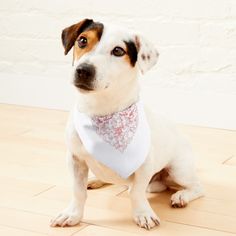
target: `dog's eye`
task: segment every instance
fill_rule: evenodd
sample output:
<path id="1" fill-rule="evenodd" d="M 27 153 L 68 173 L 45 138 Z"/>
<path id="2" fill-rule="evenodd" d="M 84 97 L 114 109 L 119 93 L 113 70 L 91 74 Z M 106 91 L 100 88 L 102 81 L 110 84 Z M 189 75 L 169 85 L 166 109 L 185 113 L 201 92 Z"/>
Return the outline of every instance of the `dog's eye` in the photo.
<path id="1" fill-rule="evenodd" d="M 80 38 L 79 36 L 78 42 L 78 46 L 81 48 L 85 48 L 87 45 L 87 38 L 83 36 L 81 36 Z"/>
<path id="2" fill-rule="evenodd" d="M 123 56 L 125 54 L 125 50 L 123 48 L 119 47 L 115 47 L 111 52 L 112 55 L 119 57 Z"/>

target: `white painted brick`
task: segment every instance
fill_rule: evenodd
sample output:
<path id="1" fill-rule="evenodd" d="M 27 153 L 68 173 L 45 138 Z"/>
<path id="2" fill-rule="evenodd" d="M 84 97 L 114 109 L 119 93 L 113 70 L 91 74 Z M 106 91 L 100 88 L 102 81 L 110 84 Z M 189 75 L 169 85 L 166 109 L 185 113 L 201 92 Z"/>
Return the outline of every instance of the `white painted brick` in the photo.
<path id="1" fill-rule="evenodd" d="M 16 0 L 8 0 L 10 1 L 5 1 L 4 4 L 0 4 L 0 11 L 5 11 L 23 13 L 37 13 L 39 12 L 47 14 L 53 13 L 56 17 L 60 18 L 61 14 L 68 14 L 72 13 L 72 14 L 77 12 L 78 18 L 80 14 L 91 14 L 90 6 L 92 1 L 90 0 L 83 1 L 73 0 L 68 1 L 70 2 L 63 0 L 52 1 L 42 0 L 26 0 L 22 1 Z"/>
<path id="2" fill-rule="evenodd" d="M 198 72 L 216 72 L 220 73 L 222 72 L 226 72 L 231 68 L 232 64 L 232 60 L 230 60 L 229 55 L 228 56 L 229 51 L 223 48 L 211 48 L 207 47 L 205 48 L 201 48 L 198 55 L 198 62 L 194 64 L 193 69 L 194 71 Z"/>
<path id="3" fill-rule="evenodd" d="M 4 16 L 0 16 L 1 25 L 2 25 L 1 31 L 4 36 L 10 36 L 16 38 L 22 37 L 23 38 L 56 38 L 60 38 L 61 30 L 63 26 L 62 22 L 61 22 L 54 18 L 46 15 L 40 14 L 42 15 L 36 14 L 31 15 L 24 13 L 16 13 L 13 18 L 12 15 Z"/>
<path id="4" fill-rule="evenodd" d="M 19 8 L 19 1 L 17 0 L 10 0 L 8 1 L 4 1 L 4 3 L 1 3 L 0 6 L 0 11 L 3 11 L 16 10 L 14 9 L 18 10 Z"/>
<path id="5" fill-rule="evenodd" d="M 165 13 L 163 14 L 168 16 L 175 17 L 184 18 L 195 19 L 223 19 L 229 16 L 230 11 L 229 8 L 229 0 L 177 0 L 179 1 L 167 0 L 163 1 L 155 1 L 157 5 L 158 12 Z"/>
<path id="6" fill-rule="evenodd" d="M 8 71 L 8 73 L 12 71 L 11 70 L 13 63 L 8 61 L 0 61 L 0 71 L 3 72 L 7 73 Z"/>
<path id="7" fill-rule="evenodd" d="M 66 27 L 86 17 L 111 23 L 124 25 L 137 30 L 154 42 L 160 52 L 160 59 L 156 67 L 150 74 L 154 78 L 159 78 L 152 83 L 159 88 L 164 87 L 181 88 L 193 90 L 211 90 L 228 93 L 234 93 L 236 77 L 236 0 L 180 0 L 176 1 L 170 0 L 148 0 L 144 1 L 126 0 L 115 1 L 107 0 L 90 0 L 84 1 L 72 0 L 68 1 L 62 0 L 53 1 L 43 0 L 9 0 L 0 5 L 0 72 L 18 74 L 39 75 L 45 77 L 69 77 L 72 58 L 71 54 L 65 58 L 60 40 L 61 30 Z"/>
<path id="8" fill-rule="evenodd" d="M 234 0 L 230 0 L 229 5 L 229 17 L 235 18 L 236 16 L 236 1 Z"/>
<path id="9" fill-rule="evenodd" d="M 38 62 L 33 62 L 27 61 L 29 62 L 22 61 L 24 62 L 18 61 L 12 65 L 12 66 L 10 70 L 12 74 L 16 75 L 14 76 L 23 75 L 35 75 L 39 76 L 44 74 L 45 69 L 45 65 L 42 64 Z"/>
<path id="10" fill-rule="evenodd" d="M 200 33 L 199 30 L 199 23 L 179 22 L 174 21 L 168 22 L 160 22 L 157 20 L 153 20 L 151 21 L 139 21 L 137 22 L 137 26 L 135 28 L 140 31 L 144 35 L 154 42 L 161 46 L 178 45 L 183 45 L 188 46 L 194 44 L 199 44 Z"/>
<path id="11" fill-rule="evenodd" d="M 45 64 L 49 61 L 56 63 L 67 62 L 69 61 L 69 58 L 64 56 L 64 51 L 62 46 L 60 40 L 31 40 L 19 39 L 13 38 L 15 39 L 4 39 L 0 40 L 1 48 L 1 59 L 6 60 L 13 61 L 40 61 Z"/>
<path id="12" fill-rule="evenodd" d="M 229 22 L 211 23 L 213 22 L 203 24 L 200 28 L 201 36 L 201 44 L 202 46 L 215 47 L 232 48 L 236 48 L 236 22 L 232 21 L 234 22 Z"/>
<path id="13" fill-rule="evenodd" d="M 169 16 L 173 17 L 190 18 L 190 19 L 194 18 L 204 18 L 208 19 L 215 18 L 225 18 L 229 13 L 229 0 L 180 0 L 176 1 L 170 0 L 162 0 L 148 1 L 150 0 L 142 1 L 133 1 L 121 0 L 116 2 L 108 0 L 102 0 L 98 1 L 94 0 L 91 5 L 92 13 L 93 14 L 109 15 L 110 17 L 117 16 L 141 17 L 145 16 L 146 17 Z"/>
<path id="14" fill-rule="evenodd" d="M 194 65 L 198 62 L 199 54 L 199 48 L 191 46 L 190 47 L 180 46 L 175 46 L 171 47 L 163 48 L 160 52 L 159 66 L 172 73 L 178 74 L 182 74 L 191 72 L 192 70 L 193 65 Z"/>
<path id="15" fill-rule="evenodd" d="M 215 73 L 207 73 L 200 76 L 198 76 L 194 87 L 192 89 L 196 91 L 213 91 L 218 93 L 227 94 L 232 94 L 236 95 L 236 82 L 234 76 L 235 75 L 229 75 L 225 74 L 223 78 L 222 75 L 223 74 Z M 228 103 L 226 106 L 229 105 Z M 227 85 L 231 84 L 230 85 L 230 86 Z M 236 101 L 231 101 L 234 102 Z"/>

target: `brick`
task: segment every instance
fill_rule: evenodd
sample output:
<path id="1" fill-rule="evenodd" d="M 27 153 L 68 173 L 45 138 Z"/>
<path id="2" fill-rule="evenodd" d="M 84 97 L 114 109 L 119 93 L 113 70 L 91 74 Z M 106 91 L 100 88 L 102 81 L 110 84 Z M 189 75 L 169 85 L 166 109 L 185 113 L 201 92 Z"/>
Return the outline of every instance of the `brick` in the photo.
<path id="1" fill-rule="evenodd" d="M 187 46 L 195 44 L 199 44 L 200 33 L 199 24 L 200 23 L 179 22 L 175 21 L 167 22 L 160 22 L 156 20 L 152 20 L 154 21 L 138 21 L 137 24 L 138 22 L 136 29 L 138 30 L 152 41 L 158 45 L 163 46 L 168 46 L 183 45 Z"/>
<path id="2" fill-rule="evenodd" d="M 236 39 L 236 23 L 232 22 L 223 22 L 225 21 L 218 23 L 209 23 L 209 22 L 202 25 L 201 25 L 200 29 L 201 35 L 201 44 L 202 46 L 215 47 L 232 48 L 236 48 L 236 43 L 235 45 Z"/>
<path id="3" fill-rule="evenodd" d="M 47 38 L 60 39 L 61 35 L 61 31 L 63 27 L 63 23 L 59 21 L 52 17 L 50 17 L 46 15 L 40 14 L 36 14 L 30 15 L 20 13 L 22 14 L 15 14 L 14 17 L 11 15 L 5 15 L 0 17 L 1 25 L 1 30 L 3 35 L 18 38 Z"/>
<path id="4" fill-rule="evenodd" d="M 164 69 L 168 71 L 171 73 L 180 74 L 192 72 L 192 67 L 198 62 L 199 54 L 199 48 L 197 47 L 189 46 L 191 47 L 180 46 L 176 46 L 174 47 L 169 47 L 161 49 L 160 52 L 159 67 L 166 68 Z"/>
<path id="5" fill-rule="evenodd" d="M 198 62 L 194 65 L 193 70 L 199 72 L 219 72 L 217 73 L 223 72 L 227 72 L 231 66 L 232 64 L 233 63 L 229 61 L 228 50 L 221 48 L 214 48 L 204 47 L 200 49 L 198 56 Z"/>
<path id="6" fill-rule="evenodd" d="M 0 5 L 0 10 L 5 11 L 7 11 L 17 13 L 37 13 L 39 12 L 47 14 L 52 14 L 52 13 L 60 19 L 62 13 L 63 14 L 77 13 L 78 17 L 83 11 L 83 14 L 90 14 L 91 11 L 90 8 L 92 0 L 81 1 L 79 2 L 76 0 L 70 0 L 70 2 L 66 2 L 63 0 L 57 0 L 57 2 L 44 0 L 26 0 L 22 1 L 16 0 L 9 0 Z"/>
<path id="7" fill-rule="evenodd" d="M 197 0 L 199 1 L 193 0 L 179 0 L 177 1 L 167 0 L 165 1 L 160 1 L 159 4 L 155 1 L 157 5 L 157 9 L 160 9 L 158 10 L 164 13 L 162 14 L 169 16 L 182 18 L 197 19 L 221 19 L 226 18 L 229 14 L 229 1 L 227 0 Z"/>
<path id="8" fill-rule="evenodd" d="M 72 0 L 68 2 L 61 0 L 56 1 L 36 0 L 9 0 L 0 5 L 0 25 L 1 29 L 0 42 L 0 72 L 16 74 L 36 75 L 49 78 L 54 77 L 61 77 L 70 79 L 70 74 L 72 58 L 71 54 L 66 57 L 63 54 L 63 50 L 60 40 L 61 30 L 66 27 L 86 17 L 115 24 L 120 24 L 140 32 L 156 45 L 161 54 L 157 66 L 146 75 L 158 79 L 154 81 L 154 86 L 165 87 L 186 88 L 200 90 L 211 90 L 229 93 L 235 93 L 236 53 L 236 0 L 177 0 L 134 1 L 121 0 L 117 2 L 105 0 L 90 0 L 84 1 Z"/>
<path id="9" fill-rule="evenodd" d="M 12 39 L 2 39 L 0 40 L 1 48 L 1 58 L 5 60 L 13 61 L 40 61 L 46 64 L 48 62 L 63 62 L 70 61 L 69 58 L 64 56 L 63 48 L 60 40 L 33 40 L 19 39 L 16 38 Z"/>

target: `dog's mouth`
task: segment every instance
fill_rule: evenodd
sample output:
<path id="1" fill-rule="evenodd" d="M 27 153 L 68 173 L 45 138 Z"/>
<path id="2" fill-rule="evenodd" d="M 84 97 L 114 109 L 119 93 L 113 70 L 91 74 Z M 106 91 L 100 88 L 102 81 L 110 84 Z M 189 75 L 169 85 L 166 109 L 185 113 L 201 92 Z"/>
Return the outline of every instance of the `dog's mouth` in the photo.
<path id="1" fill-rule="evenodd" d="M 79 89 L 81 90 L 88 91 L 92 91 L 95 89 L 91 87 L 93 86 L 91 86 L 83 83 L 74 82 L 74 86 Z"/>

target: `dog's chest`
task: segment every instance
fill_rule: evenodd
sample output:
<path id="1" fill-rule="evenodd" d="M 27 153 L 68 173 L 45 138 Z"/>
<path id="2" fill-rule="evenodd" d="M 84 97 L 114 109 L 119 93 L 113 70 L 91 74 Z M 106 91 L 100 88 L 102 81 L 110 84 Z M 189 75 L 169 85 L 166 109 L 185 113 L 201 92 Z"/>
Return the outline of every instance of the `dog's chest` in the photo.
<path id="1" fill-rule="evenodd" d="M 109 168 L 106 172 L 114 172 L 123 178 L 127 178 L 135 172 L 144 162 L 148 154 L 150 146 L 150 133 L 148 125 L 141 102 L 138 102 L 125 109 L 114 114 L 100 117 L 89 117 L 86 115 L 77 111 L 74 112 L 74 126 L 82 142 L 85 149 L 94 160 L 94 162 L 90 161 L 90 164 L 94 170 L 93 172 L 98 172 L 97 169 L 101 169 L 104 170 L 104 166 Z"/>
<path id="2" fill-rule="evenodd" d="M 132 178 L 132 175 L 128 178 L 127 179 L 123 178 L 120 176 L 110 168 L 104 165 L 93 157 L 88 154 L 87 156 L 86 154 L 85 160 L 89 168 L 94 175 L 100 180 L 107 183 L 120 184 L 128 184 Z"/>

